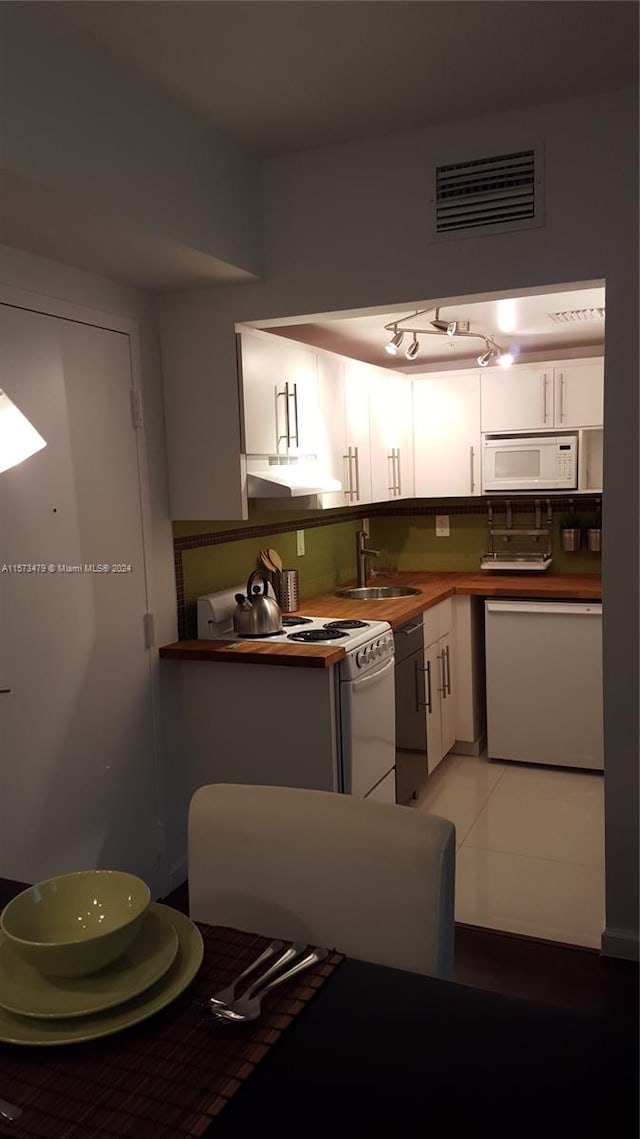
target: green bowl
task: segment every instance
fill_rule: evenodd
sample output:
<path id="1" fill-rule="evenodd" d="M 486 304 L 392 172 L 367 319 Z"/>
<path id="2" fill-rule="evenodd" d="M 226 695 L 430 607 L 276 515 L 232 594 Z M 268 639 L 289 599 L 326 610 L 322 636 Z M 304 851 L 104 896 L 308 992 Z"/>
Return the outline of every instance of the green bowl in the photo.
<path id="1" fill-rule="evenodd" d="M 110 964 L 125 952 L 136 936 L 147 912 L 151 899 L 149 887 L 142 879 L 124 872 L 111 870 L 85 870 L 54 877 L 30 887 L 11 900 L 0 915 L 0 929 L 17 954 L 41 973 L 59 977 L 79 977 L 93 973 Z"/>

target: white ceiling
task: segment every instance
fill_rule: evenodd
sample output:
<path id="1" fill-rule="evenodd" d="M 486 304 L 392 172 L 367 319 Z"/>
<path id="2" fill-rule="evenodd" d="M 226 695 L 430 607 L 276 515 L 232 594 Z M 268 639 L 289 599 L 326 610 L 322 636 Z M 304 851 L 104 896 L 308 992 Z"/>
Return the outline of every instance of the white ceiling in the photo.
<path id="1" fill-rule="evenodd" d="M 481 335 L 487 334 L 517 359 L 533 361 L 537 358 L 561 358 L 566 355 L 598 355 L 602 353 L 604 342 L 604 319 L 583 318 L 558 324 L 548 314 L 576 312 L 605 307 L 605 288 L 598 287 L 512 296 L 514 329 L 506 333 L 501 326 L 502 300 L 496 297 L 475 299 L 461 303 L 443 303 L 440 308 L 440 319 L 470 321 L 470 332 L 479 333 L 478 337 L 437 334 L 418 335 L 420 350 L 416 361 L 408 362 L 403 352 L 412 338 L 407 333 L 398 356 L 390 356 L 384 350 L 392 335 L 384 326 L 413 315 L 415 310 L 430 309 L 424 315 L 400 323 L 399 327 L 429 328 L 436 311 L 430 302 L 417 302 L 414 307 L 381 313 L 333 314 L 325 318 L 302 319 L 283 325 L 269 324 L 269 331 L 362 361 L 413 374 L 428 370 L 475 365 L 478 355 L 486 348 Z"/>
<path id="2" fill-rule="evenodd" d="M 627 0 L 336 0 L 55 0 L 56 15 L 204 115 L 223 132 L 258 154 L 278 154 L 467 118 L 470 107 L 478 115 L 614 89 L 637 81 L 637 2 Z"/>

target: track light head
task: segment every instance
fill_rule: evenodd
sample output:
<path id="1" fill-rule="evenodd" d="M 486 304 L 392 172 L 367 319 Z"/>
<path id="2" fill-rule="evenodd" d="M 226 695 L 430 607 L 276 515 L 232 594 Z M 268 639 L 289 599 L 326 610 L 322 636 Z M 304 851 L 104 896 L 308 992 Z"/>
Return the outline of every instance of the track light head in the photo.
<path id="1" fill-rule="evenodd" d="M 398 331 L 396 327 L 396 331 L 391 340 L 385 347 L 385 351 L 389 354 L 393 356 L 397 355 L 400 346 L 404 337 L 404 331 Z"/>
<path id="2" fill-rule="evenodd" d="M 487 341 L 486 349 L 484 353 L 477 357 L 477 362 L 480 367 L 485 367 L 489 365 L 492 360 L 494 355 L 494 351 Z"/>
<path id="3" fill-rule="evenodd" d="M 405 355 L 408 360 L 412 360 L 416 358 L 420 347 L 419 342 L 415 333 L 414 334 L 413 339 L 409 346 L 408 346 L 406 350 Z"/>

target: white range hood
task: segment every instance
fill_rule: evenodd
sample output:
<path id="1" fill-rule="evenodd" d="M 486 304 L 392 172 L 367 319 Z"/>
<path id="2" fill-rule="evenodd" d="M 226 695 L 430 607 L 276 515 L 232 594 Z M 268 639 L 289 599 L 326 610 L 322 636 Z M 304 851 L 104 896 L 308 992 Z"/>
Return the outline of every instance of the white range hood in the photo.
<path id="1" fill-rule="evenodd" d="M 247 494 L 249 498 L 292 498 L 319 494 L 339 492 L 343 489 L 340 481 L 328 475 L 321 465 L 313 461 L 286 461 L 263 459 L 247 459 Z"/>

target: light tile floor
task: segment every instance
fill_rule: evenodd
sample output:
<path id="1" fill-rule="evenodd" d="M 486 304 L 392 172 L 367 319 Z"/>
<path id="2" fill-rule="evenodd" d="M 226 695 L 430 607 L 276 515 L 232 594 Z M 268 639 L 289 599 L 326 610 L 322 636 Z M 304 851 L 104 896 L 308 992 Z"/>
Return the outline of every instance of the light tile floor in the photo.
<path id="1" fill-rule="evenodd" d="M 576 945 L 599 948 L 604 922 L 604 805 L 602 773 L 502 763 L 481 757 L 448 755 L 428 780 L 417 808 L 452 819 L 457 829 L 456 920 L 462 923 Z"/>

